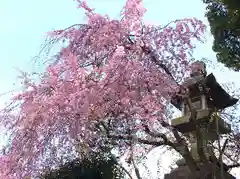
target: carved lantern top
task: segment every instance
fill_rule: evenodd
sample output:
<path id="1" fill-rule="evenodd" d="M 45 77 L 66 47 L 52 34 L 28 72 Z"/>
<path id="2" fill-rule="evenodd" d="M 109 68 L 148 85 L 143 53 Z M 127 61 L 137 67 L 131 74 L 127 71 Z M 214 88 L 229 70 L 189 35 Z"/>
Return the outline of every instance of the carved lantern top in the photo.
<path id="1" fill-rule="evenodd" d="M 205 77 L 207 73 L 206 70 L 206 64 L 204 62 L 200 61 L 195 61 L 197 62 L 193 62 L 191 65 L 191 72 L 190 77 L 194 77 L 196 76 L 203 75 Z"/>

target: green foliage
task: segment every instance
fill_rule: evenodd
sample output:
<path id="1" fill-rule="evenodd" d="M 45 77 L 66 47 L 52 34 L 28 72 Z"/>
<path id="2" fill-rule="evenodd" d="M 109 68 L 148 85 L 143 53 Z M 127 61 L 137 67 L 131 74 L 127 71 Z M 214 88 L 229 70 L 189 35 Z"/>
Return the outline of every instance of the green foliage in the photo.
<path id="1" fill-rule="evenodd" d="M 94 156 L 91 156 L 91 158 L 77 159 L 74 160 L 65 164 L 58 169 L 47 172 L 40 178 L 44 179 L 119 179 L 123 178 L 123 172 L 119 165 L 117 165 L 116 160 L 112 158 L 108 158 L 104 156 L 95 154 Z"/>
<path id="2" fill-rule="evenodd" d="M 213 49 L 217 54 L 217 60 L 222 63 L 226 66 L 236 71 L 240 70 L 240 0 L 203 0 L 203 2 L 207 4 L 207 11 L 206 15 L 210 24 L 211 32 L 214 38 Z"/>

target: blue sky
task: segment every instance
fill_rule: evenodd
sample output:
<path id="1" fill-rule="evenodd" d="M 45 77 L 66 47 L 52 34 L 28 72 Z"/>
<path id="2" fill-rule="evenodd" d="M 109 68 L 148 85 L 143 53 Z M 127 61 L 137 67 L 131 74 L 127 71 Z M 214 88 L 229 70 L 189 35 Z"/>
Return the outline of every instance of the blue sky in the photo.
<path id="1" fill-rule="evenodd" d="M 0 52 L 1 56 L 0 77 L 0 93 L 6 92 L 13 87 L 12 84 L 16 79 L 18 73 L 14 67 L 21 68 L 27 70 L 33 66 L 29 64 L 32 57 L 36 55 L 39 50 L 41 45 L 44 41 L 45 32 L 50 30 L 59 28 L 63 28 L 69 25 L 82 19 L 81 14 L 77 11 L 73 2 L 66 0 L 61 0 L 62 3 L 59 4 L 59 1 L 55 0 L 47 1 L 49 0 L 38 0 L 34 1 L 30 0 L 24 0 L 20 1 L 16 0 L 9 0 L 5 1 L 0 1 L 0 19 L 1 23 L 0 34 Z M 3 102 L 2 98 L 0 98 L 1 101 L 0 104 L 4 103 Z"/>
<path id="2" fill-rule="evenodd" d="M 32 57 L 36 55 L 39 51 L 41 46 L 44 42 L 45 33 L 53 29 L 60 29 L 76 23 L 81 23 L 83 20 L 83 12 L 75 8 L 77 4 L 71 0 L 5 0 L 0 1 L 0 20 L 1 24 L 0 33 L 0 52 L 1 56 L 0 75 L 0 94 L 18 87 L 13 85 L 18 74 L 14 67 L 21 68 L 25 70 L 32 70 L 33 65 L 29 63 Z M 202 20 L 206 23 L 208 23 L 204 16 L 205 7 L 201 0 L 177 0 L 173 1 L 159 0 L 144 0 L 145 4 L 148 9 L 146 16 L 146 19 L 159 24 L 165 24 L 172 20 L 191 17 L 195 17 Z M 112 17 L 117 17 L 121 8 L 125 1 L 126 0 L 88 0 L 87 2 L 99 12 L 103 13 L 107 13 Z M 196 58 L 206 57 L 212 60 L 216 59 L 211 47 L 212 45 L 212 39 L 209 31 L 207 34 L 207 42 L 204 44 L 199 44 L 195 53 Z M 227 70 L 223 73 L 217 69 L 214 72 L 220 82 L 226 82 L 230 80 L 237 82 L 237 79 L 240 79 L 240 73 L 234 73 Z M 0 97 L 0 105 L 1 107 L 8 97 L 8 96 Z"/>

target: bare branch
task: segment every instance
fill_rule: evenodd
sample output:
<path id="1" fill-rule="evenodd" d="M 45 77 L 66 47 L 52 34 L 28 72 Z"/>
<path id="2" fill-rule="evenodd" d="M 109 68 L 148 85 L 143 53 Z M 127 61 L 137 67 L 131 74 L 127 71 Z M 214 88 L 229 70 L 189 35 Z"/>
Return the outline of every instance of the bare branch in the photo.
<path id="1" fill-rule="evenodd" d="M 219 160 L 222 160 L 222 156 L 224 152 L 228 142 L 228 139 L 226 139 L 220 152 L 219 156 Z"/>

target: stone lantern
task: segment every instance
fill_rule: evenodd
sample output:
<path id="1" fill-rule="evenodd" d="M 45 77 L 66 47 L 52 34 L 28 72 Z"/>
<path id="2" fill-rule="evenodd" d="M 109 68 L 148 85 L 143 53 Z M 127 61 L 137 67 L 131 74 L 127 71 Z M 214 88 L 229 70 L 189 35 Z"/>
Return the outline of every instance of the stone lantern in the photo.
<path id="1" fill-rule="evenodd" d="M 196 118 L 194 124 L 191 118 L 191 111 L 189 110 L 188 103 L 180 95 L 176 95 L 172 100 L 172 104 L 177 108 L 182 111 L 182 116 L 178 118 L 171 120 L 171 125 L 184 135 L 190 137 L 190 151 L 195 162 L 199 165 L 201 165 L 201 161 L 197 151 L 196 130 L 196 123 L 200 129 L 202 137 L 202 142 L 205 155 L 209 161 L 212 155 L 214 155 L 212 147 L 208 145 L 218 139 L 219 135 L 226 134 L 231 132 L 231 126 L 227 122 L 220 118 L 219 113 L 220 111 L 237 103 L 238 99 L 231 97 L 219 84 L 213 74 L 206 75 L 205 64 L 202 62 L 198 61 L 192 64 L 195 68 L 192 72 L 189 79 L 188 79 L 181 85 L 188 90 L 188 94 L 191 101 L 191 105 L 196 111 Z M 178 168 L 165 176 L 165 179 L 174 179 L 174 177 L 183 179 L 188 178 L 190 173 L 183 158 L 177 162 Z M 235 177 L 229 178 L 230 174 L 226 173 L 226 179 L 234 178 Z M 208 179 L 212 179 L 211 177 Z"/>

